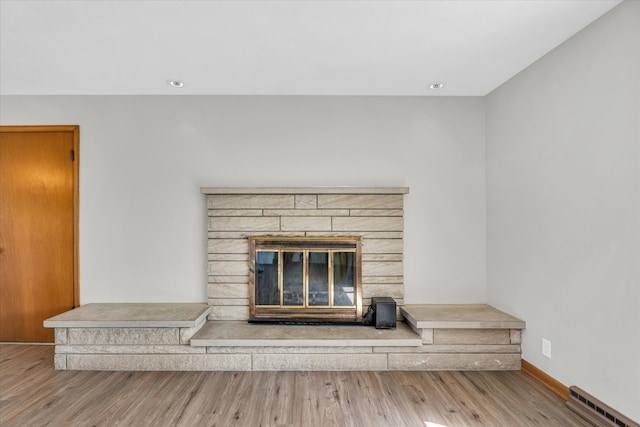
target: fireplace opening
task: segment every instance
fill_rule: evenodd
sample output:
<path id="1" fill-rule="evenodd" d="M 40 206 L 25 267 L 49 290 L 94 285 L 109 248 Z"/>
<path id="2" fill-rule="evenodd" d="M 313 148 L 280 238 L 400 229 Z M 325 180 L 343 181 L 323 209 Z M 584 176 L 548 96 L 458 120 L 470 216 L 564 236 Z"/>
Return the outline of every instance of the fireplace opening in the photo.
<path id="1" fill-rule="evenodd" d="M 249 321 L 300 321 L 337 323 L 341 321 L 348 322 L 359 322 L 362 315 L 361 256 L 360 237 L 260 237 L 250 237 Z"/>

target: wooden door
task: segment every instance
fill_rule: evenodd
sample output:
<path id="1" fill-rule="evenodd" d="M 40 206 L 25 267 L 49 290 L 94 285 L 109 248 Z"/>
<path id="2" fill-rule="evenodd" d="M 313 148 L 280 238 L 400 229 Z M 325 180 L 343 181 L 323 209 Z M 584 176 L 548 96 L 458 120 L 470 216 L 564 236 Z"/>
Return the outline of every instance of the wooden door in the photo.
<path id="1" fill-rule="evenodd" d="M 77 229 L 79 128 L 75 126 L 49 126 L 27 127 L 0 126 L 0 341 L 53 342 L 53 329 L 43 328 L 43 320 L 68 310 L 78 305 Z"/>

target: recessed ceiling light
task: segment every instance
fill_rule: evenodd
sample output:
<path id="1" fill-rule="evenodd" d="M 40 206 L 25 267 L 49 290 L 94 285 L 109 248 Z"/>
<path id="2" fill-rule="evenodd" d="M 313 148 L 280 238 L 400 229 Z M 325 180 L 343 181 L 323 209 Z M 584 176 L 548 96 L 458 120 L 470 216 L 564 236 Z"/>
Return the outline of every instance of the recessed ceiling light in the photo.
<path id="1" fill-rule="evenodd" d="M 180 88 L 184 86 L 184 82 L 183 82 L 179 80 L 168 80 L 167 83 L 171 86 L 176 88 Z"/>
<path id="2" fill-rule="evenodd" d="M 432 89 L 439 89 L 443 88 L 445 84 L 441 82 L 435 82 L 431 84 L 430 84 L 429 88 Z"/>

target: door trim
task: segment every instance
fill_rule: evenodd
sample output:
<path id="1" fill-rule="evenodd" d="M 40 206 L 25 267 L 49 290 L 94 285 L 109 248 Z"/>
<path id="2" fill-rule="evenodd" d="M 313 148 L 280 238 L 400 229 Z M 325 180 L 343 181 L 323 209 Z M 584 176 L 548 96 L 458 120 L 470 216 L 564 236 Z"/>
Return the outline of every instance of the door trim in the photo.
<path id="1" fill-rule="evenodd" d="M 12 133 L 63 132 L 72 132 L 73 136 L 73 144 L 74 158 L 72 172 L 73 176 L 72 186 L 73 184 L 73 283 L 73 308 L 80 306 L 79 281 L 79 162 L 80 158 L 79 143 L 79 125 L 39 125 L 37 126 L 0 126 L 0 132 L 5 133 Z"/>

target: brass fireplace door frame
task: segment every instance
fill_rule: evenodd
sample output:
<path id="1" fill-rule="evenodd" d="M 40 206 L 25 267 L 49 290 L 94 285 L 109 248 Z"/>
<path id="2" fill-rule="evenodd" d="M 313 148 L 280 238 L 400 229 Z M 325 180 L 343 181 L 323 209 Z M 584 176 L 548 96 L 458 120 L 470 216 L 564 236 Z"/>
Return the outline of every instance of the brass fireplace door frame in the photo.
<path id="1" fill-rule="evenodd" d="M 289 237 L 257 236 L 249 238 L 249 296 L 250 320 L 263 319 L 318 319 L 357 320 L 362 317 L 362 265 L 361 242 L 360 237 Z M 354 304 L 350 306 L 334 305 L 333 298 L 328 298 L 328 307 L 309 306 L 308 302 L 309 294 L 308 284 L 309 280 L 308 254 L 314 252 L 327 253 L 328 256 L 337 252 L 351 252 L 355 253 L 354 268 Z M 256 305 L 257 270 L 256 266 L 257 254 L 261 251 L 271 251 L 280 253 L 289 252 L 303 252 L 305 261 L 303 285 L 304 303 L 300 306 L 292 306 L 284 305 L 282 297 L 283 292 L 282 263 L 279 263 L 278 282 L 278 291 L 280 295 L 279 305 Z M 331 267 L 329 268 L 328 285 L 329 295 L 333 295 L 333 279 Z M 332 265 L 330 259 L 327 264 Z"/>

